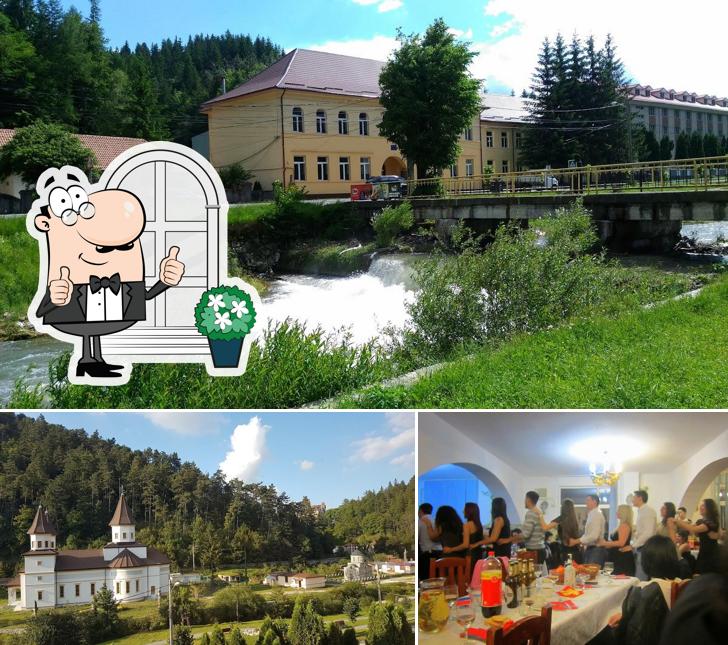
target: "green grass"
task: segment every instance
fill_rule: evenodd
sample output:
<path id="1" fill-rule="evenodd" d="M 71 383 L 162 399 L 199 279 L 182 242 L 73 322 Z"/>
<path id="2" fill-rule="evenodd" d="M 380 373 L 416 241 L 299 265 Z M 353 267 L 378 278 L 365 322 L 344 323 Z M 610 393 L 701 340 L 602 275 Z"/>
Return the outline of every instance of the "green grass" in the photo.
<path id="1" fill-rule="evenodd" d="M 299 245 L 289 250 L 281 260 L 280 269 L 284 271 L 288 271 L 319 275 L 348 275 L 355 272 L 368 270 L 371 259 L 371 255 L 377 246 L 373 243 L 357 246 L 344 242 L 345 243 L 305 244 Z"/>
<path id="2" fill-rule="evenodd" d="M 24 217 L 0 218 L 0 338 L 9 339 L 27 337 L 33 333 L 18 326 L 17 322 L 25 319 L 28 306 L 37 288 L 38 272 L 38 243 L 26 230 Z"/>
<path id="3" fill-rule="evenodd" d="M 262 202 L 240 206 L 236 206 L 229 208 L 228 215 L 228 224 L 242 224 L 256 221 L 267 215 L 273 214 L 274 206 L 272 202 Z"/>
<path id="4" fill-rule="evenodd" d="M 728 400 L 728 277 L 722 277 L 695 297 L 683 299 L 613 317 L 601 316 L 572 323 L 562 328 L 518 337 L 497 346 L 481 349 L 472 356 L 456 360 L 439 371 L 408 386 L 370 388 L 360 398 L 348 397 L 338 402 L 341 407 L 489 408 L 724 408 Z"/>

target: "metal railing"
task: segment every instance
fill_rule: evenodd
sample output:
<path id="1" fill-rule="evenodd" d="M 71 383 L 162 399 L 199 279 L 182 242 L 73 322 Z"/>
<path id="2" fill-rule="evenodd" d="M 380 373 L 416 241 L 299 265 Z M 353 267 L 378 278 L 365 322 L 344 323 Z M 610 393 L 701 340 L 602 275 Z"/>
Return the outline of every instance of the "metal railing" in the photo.
<path id="1" fill-rule="evenodd" d="M 489 173 L 480 175 L 457 177 L 440 177 L 407 181 L 407 195 L 409 199 L 440 197 L 497 196 L 509 196 L 519 194 L 549 194 L 590 195 L 603 193 L 702 190 L 728 187 L 728 156 L 715 157 L 563 168 L 530 170 L 505 173 Z"/>

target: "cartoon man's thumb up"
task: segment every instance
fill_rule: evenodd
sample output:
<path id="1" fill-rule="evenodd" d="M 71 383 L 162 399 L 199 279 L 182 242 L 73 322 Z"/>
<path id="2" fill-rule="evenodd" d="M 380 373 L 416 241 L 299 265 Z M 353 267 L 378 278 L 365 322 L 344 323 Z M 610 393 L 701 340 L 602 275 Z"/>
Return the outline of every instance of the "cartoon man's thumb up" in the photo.
<path id="1" fill-rule="evenodd" d="M 70 301 L 74 286 L 70 278 L 70 269 L 63 265 L 60 269 L 60 279 L 50 280 L 49 287 L 49 294 L 52 303 L 57 306 L 66 306 Z"/>
<path id="2" fill-rule="evenodd" d="M 176 258 L 180 249 L 176 246 L 171 246 L 167 255 L 162 261 L 160 265 L 160 281 L 169 286 L 174 286 L 178 285 L 184 275 L 185 265 Z"/>

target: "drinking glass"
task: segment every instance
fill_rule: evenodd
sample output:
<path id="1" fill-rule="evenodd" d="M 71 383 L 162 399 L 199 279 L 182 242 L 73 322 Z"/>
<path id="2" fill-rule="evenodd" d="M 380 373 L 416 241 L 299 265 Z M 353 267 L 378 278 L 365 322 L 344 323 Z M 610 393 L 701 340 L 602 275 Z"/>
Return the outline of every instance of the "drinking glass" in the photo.
<path id="1" fill-rule="evenodd" d="M 576 585 L 577 589 L 581 590 L 585 590 L 585 584 L 587 579 L 587 575 L 582 573 L 578 573 L 576 576 Z"/>
<path id="2" fill-rule="evenodd" d="M 614 562 L 604 562 L 603 573 L 607 578 L 607 584 L 611 584 L 612 580 L 611 576 L 614 570 Z"/>
<path id="3" fill-rule="evenodd" d="M 535 604 L 536 600 L 533 594 L 530 594 L 523 598 L 523 603 L 521 607 L 521 615 L 525 616 L 530 612 Z"/>
<path id="4" fill-rule="evenodd" d="M 481 607 L 481 588 L 477 587 L 469 587 L 468 591 L 472 602 L 473 607 Z"/>
<path id="5" fill-rule="evenodd" d="M 468 630 L 474 621 L 476 616 L 472 600 L 471 598 L 466 599 L 461 599 L 457 601 L 455 610 L 457 623 L 464 629 L 462 635 L 467 643 L 468 639 Z"/>
<path id="6" fill-rule="evenodd" d="M 444 585 L 444 595 L 450 609 L 451 614 L 450 616 L 450 620 L 454 620 L 454 616 L 452 614 L 452 610 L 455 603 L 458 597 L 458 585 Z"/>

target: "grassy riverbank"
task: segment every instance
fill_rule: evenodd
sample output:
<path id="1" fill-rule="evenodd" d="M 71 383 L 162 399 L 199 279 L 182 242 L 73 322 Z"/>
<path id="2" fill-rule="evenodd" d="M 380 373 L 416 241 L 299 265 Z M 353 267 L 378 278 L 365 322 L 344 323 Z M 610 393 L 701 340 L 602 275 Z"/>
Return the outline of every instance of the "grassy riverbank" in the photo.
<path id="1" fill-rule="evenodd" d="M 18 325 L 19 321 L 25 321 L 28 306 L 36 290 L 38 275 L 38 242 L 28 234 L 25 225 L 25 217 L 0 218 L 0 340 L 10 340 L 30 337 L 35 334 L 31 328 Z"/>
<path id="2" fill-rule="evenodd" d="M 697 295 L 625 313 L 616 317 L 604 315 L 574 322 L 562 328 L 515 337 L 509 341 L 480 349 L 471 356 L 459 359 L 410 386 L 376 387 L 355 398 L 349 397 L 339 402 L 340 407 L 487 408 L 724 408 L 728 400 L 728 276 L 724 276 Z"/>

